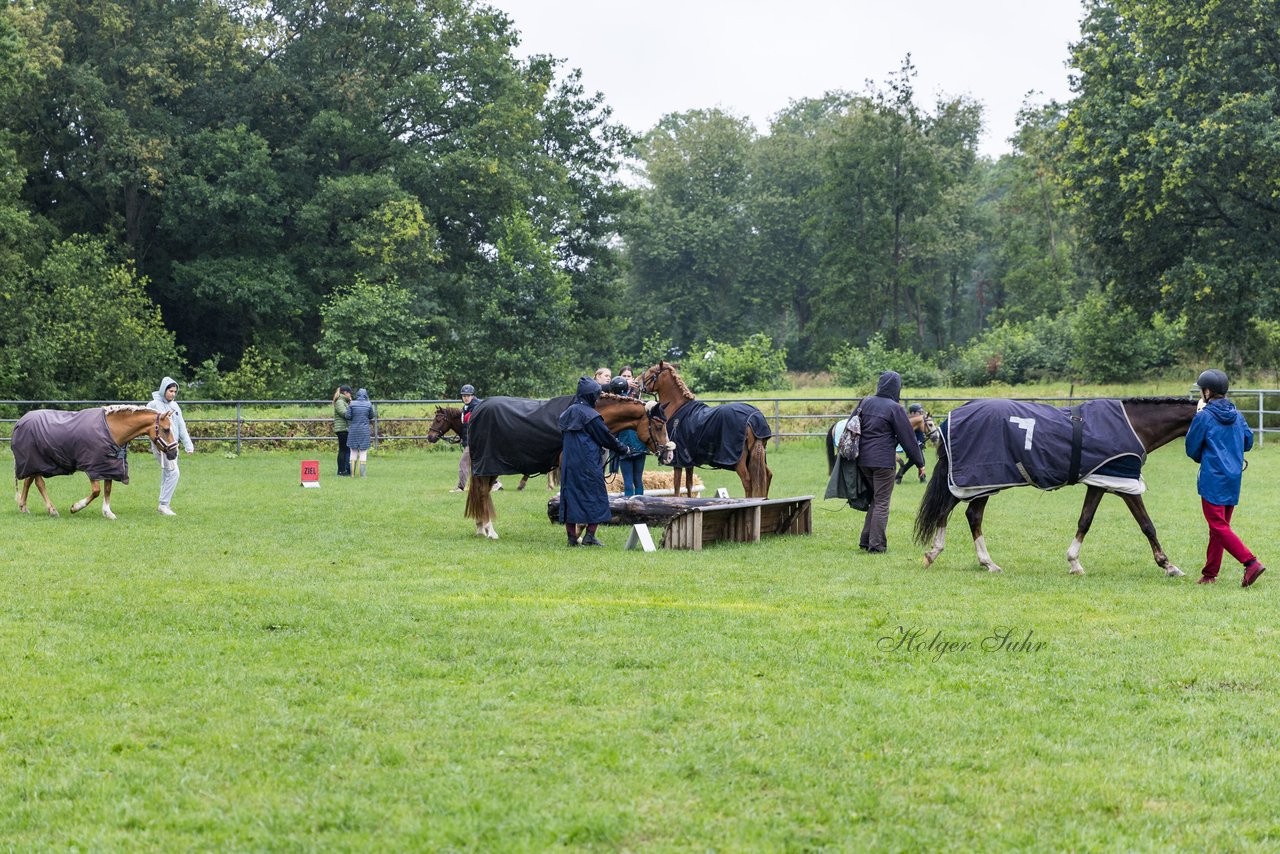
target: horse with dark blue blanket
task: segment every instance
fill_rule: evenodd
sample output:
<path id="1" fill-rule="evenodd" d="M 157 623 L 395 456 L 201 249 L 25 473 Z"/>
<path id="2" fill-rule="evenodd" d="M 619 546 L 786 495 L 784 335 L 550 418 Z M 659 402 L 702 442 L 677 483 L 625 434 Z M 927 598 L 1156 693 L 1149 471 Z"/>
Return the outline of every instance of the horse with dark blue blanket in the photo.
<path id="1" fill-rule="evenodd" d="M 942 428 L 943 441 L 938 450 L 938 464 L 923 496 L 915 525 L 916 542 L 929 548 L 925 555 L 925 566 L 931 565 L 944 549 L 948 515 L 962 500 L 969 503 L 966 513 L 980 564 L 992 572 L 1002 571 L 989 556 L 982 531 L 983 511 L 990 496 L 1006 488 L 1031 485 L 1045 491 L 1084 482 L 1087 489 L 1075 537 L 1066 554 L 1071 574 L 1084 574 L 1078 555 L 1103 494 L 1113 493 L 1121 496 L 1149 541 L 1156 562 L 1169 577 L 1184 575 L 1165 555 L 1141 497 L 1146 488 L 1140 471 L 1148 453 L 1186 434 L 1196 410 L 1196 401 L 1183 398 L 1129 398 L 1121 400 L 1090 400 L 1072 408 L 997 399 L 971 401 L 952 411 Z"/>
<path id="2" fill-rule="evenodd" d="M 680 494 L 682 472 L 686 482 L 686 495 L 692 496 L 693 466 L 707 466 L 734 471 L 739 475 L 746 497 L 768 497 L 772 474 L 766 463 L 767 440 L 773 435 L 767 421 L 758 408 L 743 403 L 729 403 L 711 407 L 698 400 L 685 384 L 673 365 L 661 360 L 641 374 L 641 387 L 647 393 L 656 395 L 667 417 L 669 434 L 677 446 L 673 494 Z"/>

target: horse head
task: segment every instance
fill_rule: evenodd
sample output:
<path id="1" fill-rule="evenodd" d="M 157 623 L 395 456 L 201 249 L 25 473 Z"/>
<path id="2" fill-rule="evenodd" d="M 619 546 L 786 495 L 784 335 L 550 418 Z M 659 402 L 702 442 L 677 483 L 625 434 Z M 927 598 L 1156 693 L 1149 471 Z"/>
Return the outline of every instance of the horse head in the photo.
<path id="1" fill-rule="evenodd" d="M 674 459 L 675 443 L 669 439 L 667 431 L 667 421 L 660 405 L 655 401 L 647 401 L 645 405 L 646 417 L 642 423 L 644 430 L 636 430 L 642 441 L 654 453 L 661 465 L 670 465 Z"/>
<path id="2" fill-rule="evenodd" d="M 922 425 L 922 432 L 925 436 L 927 441 L 935 448 L 939 446 L 942 438 L 941 431 L 930 412 L 925 410 L 923 414 Z"/>
<path id="3" fill-rule="evenodd" d="M 171 412 L 156 413 L 154 422 L 146 431 L 147 435 L 165 456 L 170 461 L 177 459 L 178 453 L 178 442 L 173 434 L 171 420 Z"/>
<path id="4" fill-rule="evenodd" d="M 427 441 L 432 444 L 444 438 L 446 442 L 456 443 L 461 441 L 461 437 L 447 438 L 443 435 L 451 429 L 457 432 L 459 428 L 457 423 L 460 419 L 460 411 L 456 409 L 448 409 L 441 407 L 437 407 L 427 434 Z"/>

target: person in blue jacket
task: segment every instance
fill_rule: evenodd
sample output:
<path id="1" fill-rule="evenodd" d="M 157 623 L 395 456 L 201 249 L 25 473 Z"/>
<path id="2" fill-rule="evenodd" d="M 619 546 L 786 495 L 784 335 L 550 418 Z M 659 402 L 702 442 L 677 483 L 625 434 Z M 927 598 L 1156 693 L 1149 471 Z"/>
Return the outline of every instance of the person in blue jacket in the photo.
<path id="1" fill-rule="evenodd" d="M 367 457 L 376 423 L 377 412 L 370 399 L 366 389 L 360 388 L 348 408 L 349 426 L 348 441 L 350 468 L 353 476 L 367 477 Z"/>
<path id="2" fill-rule="evenodd" d="M 625 455 L 629 449 L 608 430 L 602 417 L 594 408 L 602 389 L 597 382 L 585 376 L 580 378 L 573 402 L 559 417 L 558 423 L 562 433 L 561 478 L 559 521 L 564 524 L 569 546 L 600 546 L 604 544 L 595 537 L 598 524 L 609 521 L 611 513 L 601 460 L 602 447 Z"/>
<path id="3" fill-rule="evenodd" d="M 1201 373 L 1197 381 L 1202 396 L 1203 406 L 1193 419 L 1185 439 L 1186 454 L 1200 465 L 1197 485 L 1203 512 L 1209 527 L 1209 540 L 1204 568 L 1198 584 L 1216 583 L 1225 550 L 1244 565 L 1243 587 L 1251 586 L 1266 569 L 1230 527 L 1233 512 L 1239 501 L 1245 453 L 1253 447 L 1253 435 L 1243 416 L 1226 396 L 1229 386 L 1227 374 L 1212 368 Z"/>

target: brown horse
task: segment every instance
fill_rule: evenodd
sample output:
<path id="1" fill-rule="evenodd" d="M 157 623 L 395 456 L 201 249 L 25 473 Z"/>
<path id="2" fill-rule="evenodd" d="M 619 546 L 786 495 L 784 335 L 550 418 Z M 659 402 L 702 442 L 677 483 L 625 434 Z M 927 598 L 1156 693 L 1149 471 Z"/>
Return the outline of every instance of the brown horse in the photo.
<path id="1" fill-rule="evenodd" d="M 126 405 L 115 405 L 67 413 L 51 410 L 38 410 L 25 414 L 14 427 L 12 446 L 15 459 L 15 496 L 20 512 L 28 513 L 27 499 L 30 487 L 34 482 L 51 517 L 59 515 L 47 494 L 44 478 L 82 471 L 89 475 L 91 493 L 69 508 L 73 514 L 85 508 L 103 492 L 103 516 L 113 521 L 116 517 L 109 507 L 113 479 L 127 483 L 126 447 L 129 441 L 144 434 L 171 460 L 177 457 L 178 444 L 172 433 L 169 412 L 160 413 L 146 407 Z M 90 427 L 89 434 L 74 435 L 76 423 Z M 101 422 L 95 413 L 102 413 Z"/>
<path id="2" fill-rule="evenodd" d="M 724 404 L 711 411 L 723 410 L 720 414 L 726 416 L 718 425 L 727 435 L 708 435 L 706 430 L 700 430 L 697 439 L 709 442 L 691 440 L 680 426 L 681 410 L 697 397 L 684 383 L 674 365 L 662 360 L 644 371 L 641 377 L 641 388 L 646 393 L 656 395 L 680 447 L 680 459 L 674 469 L 674 495 L 680 495 L 683 474 L 686 496 L 692 496 L 693 468 L 702 464 L 735 471 L 740 478 L 746 497 L 768 498 L 772 475 L 766 460 L 767 441 L 771 434 L 762 413 L 754 407 L 739 403 Z M 714 457 L 726 440 L 735 445 L 739 434 L 743 439 L 742 450 L 735 462 Z"/>
<path id="3" fill-rule="evenodd" d="M 602 416 L 609 431 L 614 433 L 626 429 L 634 429 L 642 442 L 653 452 L 664 466 L 671 461 L 675 447 L 668 439 L 665 419 L 659 407 L 636 399 L 606 393 L 599 396 L 595 408 Z M 470 480 L 464 516 L 476 521 L 476 536 L 485 536 L 491 539 L 499 539 L 493 525 L 495 512 L 490 490 L 497 476 L 485 476 L 472 473 Z M 566 409 L 571 402 L 571 397 L 560 398 Z M 483 408 L 477 411 L 477 418 L 483 417 Z M 521 438 L 512 436 L 509 441 L 520 442 Z M 556 441 L 549 441 L 548 446 L 559 445 Z M 556 437 L 539 437 L 550 440 Z M 497 399 L 491 398 L 486 403 Z"/>
<path id="4" fill-rule="evenodd" d="M 915 525 L 915 539 L 921 546 L 931 546 L 924 556 L 925 566 L 930 566 L 942 552 L 945 544 L 947 517 L 961 500 L 969 500 L 966 516 L 975 545 L 979 563 L 991 572 L 1002 572 L 1001 568 L 993 562 L 986 548 L 982 528 L 983 513 L 990 493 L 967 499 L 955 497 L 949 484 L 950 461 L 945 442 L 938 450 L 938 463 L 922 499 Z M 1130 398 L 1119 401 L 1138 441 L 1144 450 L 1149 453 L 1186 434 L 1196 411 L 1196 401 L 1182 398 Z M 1088 483 L 1076 534 L 1066 554 L 1070 574 L 1083 575 L 1084 569 L 1078 560 L 1081 548 L 1103 494 L 1114 491 L 1105 486 Z M 1164 553 L 1140 494 L 1116 492 L 1123 499 L 1151 546 L 1155 562 L 1171 577 L 1184 574 Z M 981 405 L 985 401 L 975 401 L 965 406 Z M 1027 443 L 1030 448 L 1031 438 L 1028 432 Z"/>
<path id="5" fill-rule="evenodd" d="M 456 407 L 437 407 L 434 417 L 428 430 L 427 441 L 432 444 L 441 440 L 454 444 L 460 443 L 463 429 L 461 409 Z M 558 484 L 557 474 L 558 470 L 558 459 L 556 467 L 547 472 L 547 486 L 548 490 L 554 490 Z M 521 492 L 526 486 L 530 476 L 525 474 L 516 488 Z M 454 433 L 454 438 L 444 435 L 450 431 Z"/>

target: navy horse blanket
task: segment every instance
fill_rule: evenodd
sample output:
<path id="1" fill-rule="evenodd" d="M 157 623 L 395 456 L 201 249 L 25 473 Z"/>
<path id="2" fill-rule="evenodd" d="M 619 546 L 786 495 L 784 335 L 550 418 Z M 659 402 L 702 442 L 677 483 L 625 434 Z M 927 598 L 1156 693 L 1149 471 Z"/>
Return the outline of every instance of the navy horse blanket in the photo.
<path id="1" fill-rule="evenodd" d="M 698 400 L 689 400 L 668 421 L 668 436 L 676 445 L 674 467 L 689 468 L 695 466 L 710 466 L 723 469 L 734 469 L 743 453 L 746 429 L 748 425 L 758 439 L 765 440 L 773 436 L 767 421 L 758 408 L 742 403 L 728 403 L 712 407 Z"/>
<path id="2" fill-rule="evenodd" d="M 562 447 L 562 436 L 558 421 L 559 417 L 572 404 L 573 396 L 560 396 L 547 401 L 498 396 L 486 398 L 476 407 L 468 424 L 468 439 L 473 475 L 496 476 L 517 474 L 530 475 L 545 473 L 556 466 Z"/>
<path id="3" fill-rule="evenodd" d="M 1119 400 L 1092 400 L 1075 407 L 1061 407 L 1001 399 L 971 401 L 951 412 L 943 430 L 949 462 L 948 485 L 952 494 L 963 501 L 1010 487 L 1031 485 L 1047 491 L 1078 482 L 1121 493 L 1142 494 L 1146 488 L 1140 473 L 1147 454 Z"/>
<path id="4" fill-rule="evenodd" d="M 33 476 L 52 477 L 84 471 L 91 480 L 109 480 L 128 484 L 127 448 L 116 445 L 107 426 L 105 408 L 99 407 L 78 411 L 36 410 L 23 415 L 14 426 L 11 447 L 15 461 L 15 477 L 20 480 Z"/>

